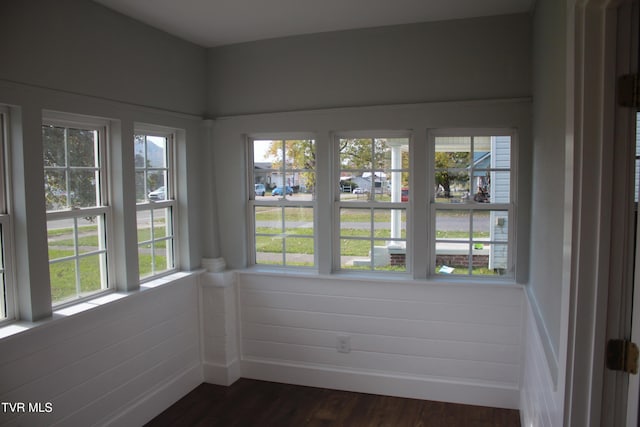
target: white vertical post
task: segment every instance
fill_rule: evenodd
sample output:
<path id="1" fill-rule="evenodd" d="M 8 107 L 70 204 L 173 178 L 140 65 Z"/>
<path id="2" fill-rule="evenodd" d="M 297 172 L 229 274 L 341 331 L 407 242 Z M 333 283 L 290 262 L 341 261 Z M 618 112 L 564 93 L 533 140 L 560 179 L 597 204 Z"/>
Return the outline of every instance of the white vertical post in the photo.
<path id="1" fill-rule="evenodd" d="M 393 142 L 388 142 L 391 147 L 391 166 L 394 171 L 391 174 L 391 202 L 401 202 L 401 172 L 398 170 L 402 169 L 402 159 L 401 144 Z M 391 238 L 401 238 L 401 211 L 396 209 L 391 211 Z"/>

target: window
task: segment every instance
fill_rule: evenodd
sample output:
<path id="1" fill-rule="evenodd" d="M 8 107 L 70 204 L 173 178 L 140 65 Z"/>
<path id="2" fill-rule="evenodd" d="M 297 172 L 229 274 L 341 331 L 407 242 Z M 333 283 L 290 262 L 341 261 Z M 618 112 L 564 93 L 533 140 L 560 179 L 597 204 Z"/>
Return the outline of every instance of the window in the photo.
<path id="1" fill-rule="evenodd" d="M 175 261 L 176 257 L 175 250 L 176 246 L 175 219 L 177 212 L 177 205 L 175 195 L 173 148 L 173 133 L 147 132 L 141 129 L 136 131 L 134 144 L 136 183 L 135 187 L 137 206 L 137 222 L 139 273 L 141 279 L 149 278 L 172 271 L 176 268 Z"/>
<path id="2" fill-rule="evenodd" d="M 7 174 L 7 158 L 6 154 L 8 135 L 8 110 L 0 106 L 0 321 L 13 319 L 14 311 L 13 289 L 8 268 L 9 263 L 7 261 L 11 254 L 10 245 L 10 218 L 8 208 L 8 188 L 6 180 Z"/>
<path id="3" fill-rule="evenodd" d="M 407 271 L 407 206 L 411 196 L 409 174 L 409 137 L 405 134 L 391 134 L 387 135 L 340 135 L 336 138 L 338 170 L 337 196 L 339 245 L 336 265 L 342 270 Z"/>
<path id="4" fill-rule="evenodd" d="M 107 233 L 110 213 L 108 199 L 106 172 L 106 127 L 79 120 L 71 122 L 45 119 L 42 130 L 44 157 L 44 192 L 46 201 L 49 261 L 52 302 L 54 306 L 94 294 L 108 288 L 108 268 Z"/>
<path id="5" fill-rule="evenodd" d="M 253 233 L 252 263 L 262 265 L 312 267 L 316 266 L 315 255 L 315 202 L 316 164 L 315 143 L 314 139 L 249 139 L 250 160 L 249 197 L 250 215 Z"/>
<path id="6" fill-rule="evenodd" d="M 433 172 L 430 178 L 432 191 L 431 208 L 433 241 L 431 271 L 440 275 L 491 276 L 512 274 L 513 209 L 514 203 L 512 189 L 512 168 L 513 135 L 509 132 L 468 132 L 454 130 L 450 131 L 435 131 L 431 133 Z"/>

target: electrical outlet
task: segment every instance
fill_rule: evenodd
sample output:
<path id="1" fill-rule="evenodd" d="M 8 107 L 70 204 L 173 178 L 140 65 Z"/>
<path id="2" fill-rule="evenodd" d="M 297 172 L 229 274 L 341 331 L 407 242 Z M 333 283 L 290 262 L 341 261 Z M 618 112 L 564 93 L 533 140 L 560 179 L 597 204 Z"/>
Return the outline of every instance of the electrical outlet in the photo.
<path id="1" fill-rule="evenodd" d="M 337 342 L 336 347 L 338 352 L 345 353 L 349 353 L 351 350 L 350 340 L 350 336 L 338 336 L 337 338 Z"/>

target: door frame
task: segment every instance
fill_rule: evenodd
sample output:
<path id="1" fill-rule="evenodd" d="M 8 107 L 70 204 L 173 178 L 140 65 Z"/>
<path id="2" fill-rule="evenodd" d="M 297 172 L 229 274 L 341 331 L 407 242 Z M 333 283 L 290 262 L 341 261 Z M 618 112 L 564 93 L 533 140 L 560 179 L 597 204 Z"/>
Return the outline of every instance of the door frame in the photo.
<path id="1" fill-rule="evenodd" d="M 620 176 L 624 173 L 616 165 L 621 162 L 619 150 L 612 149 L 613 141 L 621 137 L 616 106 L 616 78 L 625 64 L 619 62 L 618 13 L 635 0 L 567 0 L 567 117 L 565 203 L 565 225 L 563 271 L 563 331 L 561 357 L 567 363 L 560 370 L 564 388 L 564 426 L 626 425 L 626 397 L 628 378 L 621 374 L 612 374 L 605 370 L 605 345 L 609 335 L 619 337 L 624 328 L 623 318 L 630 316 L 630 311 L 619 309 L 629 303 L 628 290 L 623 283 L 618 254 L 628 253 L 629 241 L 623 238 L 625 230 L 618 217 L 620 205 L 627 203 L 618 197 Z"/>

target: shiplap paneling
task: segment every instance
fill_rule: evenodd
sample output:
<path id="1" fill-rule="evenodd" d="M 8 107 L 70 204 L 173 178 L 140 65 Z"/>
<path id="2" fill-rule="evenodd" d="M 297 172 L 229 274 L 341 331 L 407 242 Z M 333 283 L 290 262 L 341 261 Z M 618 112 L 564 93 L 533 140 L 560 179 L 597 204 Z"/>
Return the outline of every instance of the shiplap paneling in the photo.
<path id="1" fill-rule="evenodd" d="M 479 284 L 442 284 L 373 280 L 358 280 L 301 276 L 297 277 L 242 272 L 238 274 L 238 294 L 240 313 L 242 365 L 243 376 L 279 381 L 393 395 L 517 408 L 521 363 L 521 346 L 523 290 L 518 286 Z M 337 352 L 337 336 L 350 337 L 351 352 L 343 353 Z"/>
<path id="2" fill-rule="evenodd" d="M 520 409 L 522 426 L 548 427 L 561 427 L 563 423 L 563 406 L 562 395 L 554 385 L 541 338 L 531 305 L 527 299 L 525 303 L 524 322 L 523 365 L 523 376 L 520 394 Z"/>
<path id="3" fill-rule="evenodd" d="M 74 315 L 49 321 L 43 326 L 0 340 L 0 400 L 4 402 L 52 402 L 53 412 L 46 414 L 2 414 L 0 425 L 14 426 L 23 425 L 35 426 L 108 424 L 116 418 L 119 425 L 128 425 L 133 419 L 137 425 L 148 420 L 203 380 L 200 356 L 197 278 L 191 275 Z M 167 384 L 177 384 L 172 389 Z M 140 411 L 139 406 L 148 412 Z"/>

